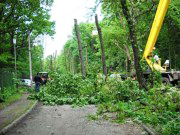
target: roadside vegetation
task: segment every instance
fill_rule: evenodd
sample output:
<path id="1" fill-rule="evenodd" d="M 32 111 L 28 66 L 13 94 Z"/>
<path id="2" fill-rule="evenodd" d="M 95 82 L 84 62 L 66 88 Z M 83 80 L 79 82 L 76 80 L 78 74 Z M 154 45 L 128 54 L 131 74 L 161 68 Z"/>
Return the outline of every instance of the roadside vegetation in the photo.
<path id="1" fill-rule="evenodd" d="M 20 99 L 23 93 L 23 92 L 27 92 L 27 89 L 29 88 L 22 86 L 18 88 L 18 89 L 14 87 L 4 88 L 5 89 L 0 89 L 0 110 L 3 109 L 14 102 Z"/>
<path id="2" fill-rule="evenodd" d="M 19 80 L 24 79 L 28 79 L 30 75 L 29 70 L 29 57 L 28 55 L 29 51 L 28 46 L 30 43 L 30 50 L 32 54 L 32 66 L 37 68 L 32 68 L 33 75 L 35 75 L 38 71 L 42 70 L 42 60 L 43 56 L 42 35 L 46 35 L 53 36 L 55 32 L 55 22 L 50 21 L 50 17 L 49 12 L 50 12 L 50 8 L 54 0 L 29 0 L 25 1 L 17 0 L 10 0 L 6 1 L 2 0 L 4 1 L 0 1 L 0 13 L 1 11 L 0 20 L 0 109 L 9 104 L 20 98 L 22 88 L 15 89 L 19 83 Z"/>
<path id="3" fill-rule="evenodd" d="M 50 80 L 46 86 L 41 89 L 40 93 L 37 94 L 33 94 L 28 98 L 33 99 L 37 99 L 47 105 L 56 105 L 70 104 L 74 106 L 81 106 L 91 104 L 95 104 L 98 106 L 98 110 L 97 115 L 91 117 L 98 119 L 102 114 L 105 119 L 112 119 L 105 114 L 109 113 L 113 113 L 115 116 L 114 121 L 119 123 L 125 122 L 129 117 L 131 120 L 140 124 L 145 124 L 150 125 L 150 127 L 160 134 L 175 134 L 179 134 L 180 129 L 180 92 L 177 88 L 169 86 L 164 86 L 159 83 L 152 88 L 147 91 L 139 89 L 138 82 L 133 80 L 130 77 L 126 80 L 122 81 L 121 78 L 110 78 L 106 81 L 102 78 L 98 78 L 95 73 L 90 75 L 86 79 L 82 79 L 82 76 L 79 74 L 74 75 L 70 74 L 60 74 L 56 73 L 51 76 L 53 80 Z"/>

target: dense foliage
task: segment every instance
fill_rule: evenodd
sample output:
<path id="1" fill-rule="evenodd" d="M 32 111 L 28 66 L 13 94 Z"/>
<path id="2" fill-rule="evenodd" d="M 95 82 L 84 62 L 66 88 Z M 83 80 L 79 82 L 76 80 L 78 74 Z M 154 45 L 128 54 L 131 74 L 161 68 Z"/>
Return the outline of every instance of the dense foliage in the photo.
<path id="1" fill-rule="evenodd" d="M 180 121 L 180 92 L 178 89 L 169 87 L 169 86 L 159 88 L 155 87 L 146 92 L 144 90 L 140 90 L 137 81 L 134 81 L 130 78 L 122 82 L 120 75 L 113 78 L 109 78 L 106 83 L 101 75 L 89 75 L 89 78 L 83 80 L 81 75 L 63 74 L 59 74 L 55 73 L 51 78 L 49 82 L 46 87 L 43 87 L 39 94 L 33 94 L 28 98 L 33 99 L 37 99 L 49 105 L 53 105 L 58 104 L 58 105 L 67 104 L 79 105 L 80 106 L 90 104 L 98 104 L 98 109 L 97 116 L 108 112 L 116 114 L 115 121 L 120 122 L 126 121 L 127 118 L 130 118 L 134 121 L 139 123 L 144 122 L 142 123 L 150 124 L 158 133 L 170 135 L 180 133 L 179 125 Z M 106 115 L 106 119 L 108 118 Z"/>
<path id="2" fill-rule="evenodd" d="M 96 90 L 94 86 L 95 84 L 89 79 L 83 80 L 81 75 L 77 74 L 78 75 L 67 74 L 63 75 L 57 74 L 53 74 L 50 81 L 49 81 L 47 86 L 45 87 L 43 87 L 42 91 L 37 95 L 32 95 L 32 98 L 37 98 L 41 101 L 43 101 L 47 104 L 71 104 L 75 103 L 77 104 L 79 103 L 83 105 L 90 103 L 96 103 L 98 99 L 96 98 L 95 97 L 96 96 L 95 93 Z M 92 99 L 88 97 L 92 97 L 94 96 L 94 98 Z"/>
<path id="3" fill-rule="evenodd" d="M 15 88 L 6 88 L 4 89 L 0 89 L 0 103 L 3 102 L 5 102 L 8 98 L 17 93 L 17 92 Z"/>
<path id="4" fill-rule="evenodd" d="M 51 22 L 49 13 L 53 0 L 31 0 L 27 1 L 15 0 L 9 0 L 5 1 L 0 1 L 0 68 L 14 68 L 14 61 L 15 57 L 14 52 L 14 44 L 15 44 L 16 51 L 17 57 L 17 68 L 19 77 L 25 77 L 29 76 L 28 69 L 29 71 L 28 48 L 28 36 L 31 35 L 30 40 L 32 50 L 32 59 L 33 67 L 33 73 L 37 72 L 37 71 L 41 70 L 43 51 L 42 44 L 39 40 L 42 34 L 43 35 L 48 35 L 52 36 L 54 33 L 54 28 L 55 22 Z M 16 39 L 16 43 L 14 43 L 13 44 L 13 39 Z"/>
<path id="5" fill-rule="evenodd" d="M 25 78 L 29 78 L 29 52 L 31 50 L 32 60 L 32 69 L 33 75 L 40 71 L 42 71 L 43 57 L 43 52 L 42 41 L 43 35 L 53 36 L 55 32 L 54 28 L 55 26 L 55 22 L 50 21 L 50 17 L 49 12 L 50 12 L 50 8 L 54 0 L 1 0 L 0 3 L 0 72 L 1 70 L 0 77 L 0 102 L 8 102 L 9 99 L 13 98 L 17 94 L 18 94 L 20 89 L 16 89 L 18 83 L 20 79 Z M 30 50 L 28 48 L 28 42 L 30 42 Z M 28 41 L 29 37 L 30 35 L 30 40 Z M 16 66 L 14 65 L 16 60 Z M 16 53 L 16 58 L 14 57 Z"/>

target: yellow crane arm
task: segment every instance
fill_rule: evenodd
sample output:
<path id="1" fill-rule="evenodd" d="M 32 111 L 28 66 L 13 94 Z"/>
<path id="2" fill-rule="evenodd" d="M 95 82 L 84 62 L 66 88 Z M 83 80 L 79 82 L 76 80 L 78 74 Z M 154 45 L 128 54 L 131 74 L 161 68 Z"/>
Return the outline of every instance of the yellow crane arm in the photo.
<path id="1" fill-rule="evenodd" d="M 146 47 L 143 55 L 143 59 L 146 59 L 147 62 L 151 68 L 152 69 L 158 70 L 162 72 L 166 71 L 165 70 L 162 66 L 161 68 L 161 64 L 153 63 L 152 62 L 148 57 L 153 50 L 154 47 L 158 37 L 162 24 L 168 8 L 168 6 L 170 2 L 170 0 L 160 0 L 156 13 L 152 27 L 149 35 L 148 40 L 146 44 Z"/>

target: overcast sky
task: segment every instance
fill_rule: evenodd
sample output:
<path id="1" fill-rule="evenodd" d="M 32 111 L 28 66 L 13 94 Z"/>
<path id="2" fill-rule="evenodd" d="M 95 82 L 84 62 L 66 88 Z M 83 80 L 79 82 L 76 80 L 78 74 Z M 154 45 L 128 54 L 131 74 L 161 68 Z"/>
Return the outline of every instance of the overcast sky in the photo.
<path id="1" fill-rule="evenodd" d="M 92 11 L 88 8 L 91 8 L 95 6 L 95 0 L 54 0 L 54 3 L 52 7 L 51 14 L 51 20 L 56 21 L 56 34 L 54 35 L 54 39 L 49 38 L 51 37 L 46 37 L 44 43 L 44 56 L 47 57 L 47 56 L 52 54 L 57 50 L 59 54 L 63 48 L 63 46 L 67 40 L 68 35 L 71 35 L 72 31 L 72 27 L 74 26 L 74 18 L 76 18 L 78 22 L 78 24 L 81 22 L 86 22 L 87 20 L 86 16 L 88 12 Z M 94 19 L 94 18 L 95 17 L 91 18 Z M 93 21 L 95 20 L 90 20 Z M 99 12 L 98 13 L 99 15 Z"/>

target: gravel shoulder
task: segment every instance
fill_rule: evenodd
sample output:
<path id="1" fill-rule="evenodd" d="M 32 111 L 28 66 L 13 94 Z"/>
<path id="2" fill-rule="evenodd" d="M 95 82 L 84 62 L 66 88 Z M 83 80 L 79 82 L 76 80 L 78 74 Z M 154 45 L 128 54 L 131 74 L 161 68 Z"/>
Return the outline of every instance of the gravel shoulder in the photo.
<path id="1" fill-rule="evenodd" d="M 6 135 L 139 135 L 143 133 L 142 129 L 137 125 L 132 123 L 122 124 L 118 124 L 107 121 L 102 119 L 95 121 L 88 120 L 88 116 L 94 114 L 96 114 L 97 109 L 94 105 L 90 105 L 79 108 L 80 107 L 72 108 L 72 107 L 68 105 L 58 106 L 45 106 L 40 103 L 39 103 L 33 111 L 20 123 L 9 131 Z"/>

